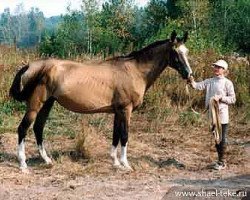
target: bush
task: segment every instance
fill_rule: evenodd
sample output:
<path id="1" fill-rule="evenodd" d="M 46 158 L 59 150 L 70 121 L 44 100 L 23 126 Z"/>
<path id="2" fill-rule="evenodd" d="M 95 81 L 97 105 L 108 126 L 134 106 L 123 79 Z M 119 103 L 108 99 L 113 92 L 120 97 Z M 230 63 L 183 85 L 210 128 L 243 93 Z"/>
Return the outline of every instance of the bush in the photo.
<path id="1" fill-rule="evenodd" d="M 11 115 L 15 112 L 20 112 L 25 111 L 26 107 L 23 103 L 20 103 L 16 101 L 3 101 L 5 102 L 0 102 L 0 115 L 4 115 L 3 114 L 7 115 Z"/>
<path id="2" fill-rule="evenodd" d="M 200 114 L 196 113 L 192 111 L 184 111 L 186 112 L 181 112 L 179 115 L 179 123 L 184 126 L 190 126 L 188 125 L 197 126 L 201 125 L 202 122 Z"/>

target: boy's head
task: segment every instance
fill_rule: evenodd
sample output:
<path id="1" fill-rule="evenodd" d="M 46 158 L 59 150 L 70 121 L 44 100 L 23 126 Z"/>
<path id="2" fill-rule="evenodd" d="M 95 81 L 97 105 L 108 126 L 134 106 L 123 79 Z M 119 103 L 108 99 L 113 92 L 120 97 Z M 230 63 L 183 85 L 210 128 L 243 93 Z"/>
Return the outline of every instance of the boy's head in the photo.
<path id="1" fill-rule="evenodd" d="M 224 60 L 218 60 L 218 61 L 212 64 L 212 66 L 214 70 L 214 75 L 218 76 L 222 75 L 226 75 L 228 70 L 228 63 Z"/>

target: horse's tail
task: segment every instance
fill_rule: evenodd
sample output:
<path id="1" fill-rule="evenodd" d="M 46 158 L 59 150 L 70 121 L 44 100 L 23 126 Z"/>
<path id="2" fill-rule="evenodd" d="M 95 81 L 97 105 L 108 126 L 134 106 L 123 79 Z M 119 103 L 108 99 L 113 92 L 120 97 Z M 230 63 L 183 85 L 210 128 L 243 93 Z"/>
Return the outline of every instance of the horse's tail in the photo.
<path id="1" fill-rule="evenodd" d="M 19 70 L 15 76 L 10 89 L 9 94 L 12 98 L 18 101 L 24 101 L 28 99 L 33 92 L 37 84 L 37 76 L 32 77 L 23 85 L 22 81 L 22 77 L 29 67 L 29 65 L 25 65 Z"/>
<path id="2" fill-rule="evenodd" d="M 13 81 L 10 89 L 9 94 L 12 98 L 18 101 L 24 101 L 26 99 L 24 94 L 24 90 L 21 89 L 21 79 L 22 75 L 26 72 L 29 67 L 30 66 L 26 65 L 20 69 L 15 76 L 14 80 Z"/>

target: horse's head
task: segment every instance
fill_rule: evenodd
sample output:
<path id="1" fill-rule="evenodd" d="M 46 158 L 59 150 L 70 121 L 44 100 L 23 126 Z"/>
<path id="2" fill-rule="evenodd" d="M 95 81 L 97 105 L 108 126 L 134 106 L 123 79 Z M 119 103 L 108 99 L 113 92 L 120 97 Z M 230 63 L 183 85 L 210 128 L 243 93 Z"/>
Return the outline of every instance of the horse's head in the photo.
<path id="1" fill-rule="evenodd" d="M 171 35 L 170 41 L 171 47 L 170 54 L 170 59 L 169 63 L 170 67 L 171 67 L 177 70 L 181 75 L 183 79 L 187 79 L 192 73 L 192 70 L 188 61 L 188 57 L 187 59 L 188 54 L 188 50 L 186 46 L 185 47 L 185 42 L 186 42 L 188 37 L 188 33 L 186 31 L 182 38 L 178 38 L 177 35 L 176 31 L 173 31 Z"/>

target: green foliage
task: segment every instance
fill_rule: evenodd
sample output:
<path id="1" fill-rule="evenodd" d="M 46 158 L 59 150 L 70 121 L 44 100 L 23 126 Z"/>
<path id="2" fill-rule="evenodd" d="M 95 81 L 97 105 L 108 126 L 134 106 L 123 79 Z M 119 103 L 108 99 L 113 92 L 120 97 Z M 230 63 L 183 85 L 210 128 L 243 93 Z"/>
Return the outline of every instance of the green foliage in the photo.
<path id="1" fill-rule="evenodd" d="M 249 40 L 250 36 L 250 1 L 246 0 L 230 0 L 226 1 L 225 0 L 221 1 L 211 1 L 210 6 L 211 4 L 211 9 L 209 14 L 210 18 L 209 23 L 209 30 L 210 38 L 215 42 L 219 43 L 223 47 L 225 52 L 232 51 L 239 51 L 243 52 L 248 53 L 250 52 L 250 44 Z"/>
<path id="2" fill-rule="evenodd" d="M 187 30 L 190 32 L 189 46 L 192 51 L 200 52 L 209 49 L 222 53 L 235 51 L 245 53 L 250 53 L 250 0 L 222 0 L 218 1 L 210 0 L 199 1 L 195 0 L 149 0 L 147 6 L 140 8 L 135 6 L 133 0 L 109 0 L 104 2 L 100 8 L 98 5 L 98 0 L 82 0 L 82 11 L 72 11 L 68 6 L 68 13 L 61 17 L 62 21 L 58 18 L 51 18 L 50 22 L 44 18 L 43 14 L 39 9 L 33 8 L 26 14 L 22 4 L 18 5 L 16 15 L 11 15 L 10 9 L 5 9 L 0 18 L 0 43 L 11 44 L 15 43 L 19 46 L 33 46 L 39 43 L 39 50 L 41 54 L 51 56 L 67 57 L 82 54 L 87 54 L 92 55 L 101 54 L 105 57 L 110 54 L 120 53 L 124 54 L 140 48 L 156 40 L 163 39 L 169 36 L 174 28 L 180 33 Z M 59 27 L 56 23 L 60 23 Z"/>
<path id="3" fill-rule="evenodd" d="M 45 35 L 39 49 L 40 49 L 41 54 L 49 55 L 55 55 L 61 57 L 67 57 L 84 53 L 92 55 L 94 54 L 103 53 L 105 57 L 108 54 L 113 54 L 116 52 L 123 52 L 127 50 L 134 39 L 133 40 L 132 32 L 134 24 L 134 11 L 128 0 L 124 1 L 115 0 L 104 3 L 102 11 L 98 11 L 92 1 L 84 0 L 83 3 L 83 11 L 71 11 L 63 17 L 63 21 L 58 28 L 54 35 Z"/>
<path id="4" fill-rule="evenodd" d="M 100 23 L 104 29 L 107 29 L 114 33 L 114 37 L 116 37 L 119 44 L 116 46 L 120 48 L 121 49 L 114 49 L 117 51 L 124 51 L 128 46 L 133 39 L 133 36 L 132 31 L 135 21 L 134 9 L 132 7 L 129 0 L 125 1 L 117 0 L 112 0 L 108 5 L 107 3 L 103 5 L 103 9 L 101 13 L 101 16 L 105 16 L 105 18 L 101 17 L 100 18 Z"/>
<path id="5" fill-rule="evenodd" d="M 53 56 L 54 54 L 59 55 L 61 55 L 61 58 L 63 54 L 62 49 L 61 47 L 60 49 L 60 45 L 61 44 L 57 43 L 56 37 L 53 33 L 51 36 L 47 33 L 45 32 L 43 36 L 42 37 L 42 41 L 40 45 L 39 46 L 39 51 L 42 52 L 42 55 L 49 56 Z"/>
<path id="6" fill-rule="evenodd" d="M 157 33 L 160 28 L 165 26 L 167 21 L 168 16 L 168 12 L 167 1 L 161 0 L 160 1 L 156 0 L 151 0 L 148 5 L 145 9 L 145 16 L 144 20 L 147 27 L 147 35 L 150 36 L 155 35 L 153 34 Z"/>
<path id="7" fill-rule="evenodd" d="M 37 8 L 32 7 L 29 12 L 25 12 L 23 4 L 19 4 L 16 8 L 15 15 L 11 15 L 10 9 L 6 8 L 0 17 L 0 40 L 1 44 L 14 45 L 18 47 L 30 47 L 34 46 L 41 41 L 41 34 L 44 28 L 44 18 L 45 20 L 43 13 Z"/>
<path id="8" fill-rule="evenodd" d="M 179 36 L 180 34 L 181 37 L 185 30 L 183 28 L 183 22 L 180 20 L 171 20 L 167 25 L 160 29 L 159 30 L 159 31 L 150 38 L 146 39 L 145 42 L 147 44 L 149 44 L 157 40 L 163 40 L 169 38 L 173 30 L 176 30 L 178 34 Z"/>
<path id="9" fill-rule="evenodd" d="M 5 102 L 0 102 L 0 113 L 1 117 L 3 115 L 11 115 L 15 112 L 20 112 L 25 111 L 25 105 L 16 101 L 3 101 Z"/>
<path id="10" fill-rule="evenodd" d="M 184 126 L 192 125 L 193 126 L 197 126 L 201 125 L 202 122 L 201 117 L 200 115 L 191 111 L 184 111 L 186 112 L 181 112 L 179 116 L 179 123 Z"/>
<path id="11" fill-rule="evenodd" d="M 54 32 L 51 34 L 45 32 L 43 36 L 41 44 L 39 46 L 39 50 L 42 55 L 49 56 L 55 55 L 56 56 L 64 58 L 76 55 L 87 51 L 86 48 L 86 42 L 84 39 L 85 34 L 86 36 L 85 25 L 83 19 L 84 18 L 82 13 L 78 11 L 70 11 L 70 13 L 63 16 L 63 20 L 59 25 L 58 29 Z"/>
<path id="12" fill-rule="evenodd" d="M 10 100 L 8 101 L 0 101 L 0 133 L 11 127 L 12 129 L 13 125 L 13 116 L 18 112 L 24 112 L 26 108 L 26 106 L 22 103 L 20 103 L 16 101 L 10 101 Z M 1 100 L 1 97 L 0 99 Z"/>

